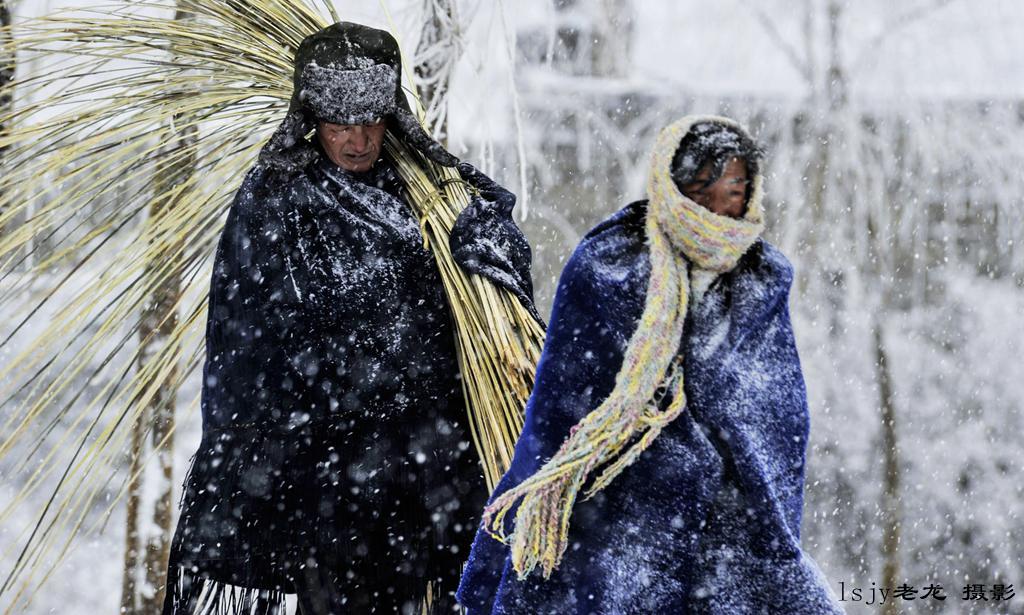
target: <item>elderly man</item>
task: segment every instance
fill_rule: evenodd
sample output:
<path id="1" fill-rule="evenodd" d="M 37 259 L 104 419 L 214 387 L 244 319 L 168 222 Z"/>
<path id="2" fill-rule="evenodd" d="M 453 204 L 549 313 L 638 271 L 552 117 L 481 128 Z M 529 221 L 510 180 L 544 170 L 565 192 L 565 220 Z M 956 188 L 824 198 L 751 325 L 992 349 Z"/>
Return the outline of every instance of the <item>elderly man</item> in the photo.
<path id="1" fill-rule="evenodd" d="M 453 594 L 487 494 L 478 455 L 471 444 L 455 346 L 452 318 L 434 255 L 424 247 L 420 227 L 393 166 L 382 154 L 383 135 L 389 130 L 434 161 L 452 167 L 458 161 L 419 127 L 400 88 L 401 67 L 397 43 L 387 32 L 341 22 L 305 38 L 296 53 L 293 99 L 286 117 L 239 188 L 218 246 L 211 285 L 202 399 L 203 436 L 185 485 L 182 513 L 172 546 L 165 613 L 283 613 L 285 593 L 296 593 L 302 614 L 418 612 L 426 599 L 438 613 L 454 608 Z M 533 314 L 529 247 L 509 216 L 516 198 L 468 165 L 459 163 L 460 174 L 482 194 L 459 218 L 451 235 L 452 251 L 460 265 L 513 291 Z"/>

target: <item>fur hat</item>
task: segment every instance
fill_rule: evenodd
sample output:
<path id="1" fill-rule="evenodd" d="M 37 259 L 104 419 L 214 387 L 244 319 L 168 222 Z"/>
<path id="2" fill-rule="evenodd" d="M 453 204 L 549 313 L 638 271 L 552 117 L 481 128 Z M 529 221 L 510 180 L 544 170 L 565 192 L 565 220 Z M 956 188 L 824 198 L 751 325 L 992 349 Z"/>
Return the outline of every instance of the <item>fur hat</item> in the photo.
<path id="1" fill-rule="evenodd" d="M 459 161 L 425 132 L 412 112 L 401 86 L 401 59 L 397 41 L 386 31 L 350 22 L 339 22 L 305 38 L 296 52 L 292 96 L 286 117 L 260 152 L 259 161 L 262 165 L 282 171 L 298 171 L 317 158 L 317 149 L 304 137 L 322 121 L 338 124 L 357 124 L 370 123 L 379 118 L 388 118 L 390 128 L 408 144 L 424 153 L 429 159 L 446 166 L 453 166 Z"/>

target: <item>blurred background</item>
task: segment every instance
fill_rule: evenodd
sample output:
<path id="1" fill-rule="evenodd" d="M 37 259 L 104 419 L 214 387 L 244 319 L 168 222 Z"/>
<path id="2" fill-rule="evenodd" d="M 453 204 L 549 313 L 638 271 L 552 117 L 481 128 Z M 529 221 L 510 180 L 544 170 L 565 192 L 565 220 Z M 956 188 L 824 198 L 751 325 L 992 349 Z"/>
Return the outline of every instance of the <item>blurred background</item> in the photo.
<path id="1" fill-rule="evenodd" d="M 586 230 L 630 201 L 643 198 L 649 149 L 658 130 L 684 113 L 723 114 L 745 123 L 766 148 L 767 239 L 782 249 L 797 271 L 790 305 L 812 410 L 803 529 L 803 547 L 819 563 L 837 594 L 860 586 L 867 602 L 871 587 L 942 585 L 947 600 L 898 601 L 887 605 L 844 602 L 849 613 L 1024 613 L 1024 595 L 1000 601 L 989 592 L 999 583 L 1024 590 L 1024 423 L 1024 324 L 1024 3 L 1014 0 L 389 0 L 360 2 L 334 1 L 339 17 L 395 31 L 410 67 L 435 66 L 447 78 L 429 83 L 420 70 L 410 76 L 412 89 L 446 88 L 427 109 L 427 121 L 455 154 L 476 164 L 519 196 L 516 217 L 533 245 L 535 287 L 541 313 L 547 316 L 561 267 Z M 35 613 L 118 613 L 125 592 L 153 592 L 143 560 L 126 561 L 127 515 L 123 489 L 132 459 L 127 449 L 112 460 L 99 497 L 82 507 L 77 537 L 37 557 L 58 565 L 28 607 L 15 607 L 17 586 L 0 597 L 0 607 Z M 81 431 L 92 415 L 84 408 L 76 421 L 65 413 L 31 427 L 39 436 L 0 457 L 0 581 L 8 579 L 38 523 L 61 472 L 39 479 L 39 489 L 23 490 L 65 451 L 62 438 Z M 197 364 L 184 362 L 176 397 L 177 433 L 170 462 L 173 502 L 199 434 Z M 15 362 L 49 317 L 46 306 L 32 313 L 9 311 L 0 325 L 0 363 Z M 83 12 L 98 3 L 39 0 L 3 0 L 0 15 L 14 23 L 67 8 Z M 18 288 L 30 307 L 34 281 L 18 280 L 18 271 L 30 271 L 32 257 L 6 270 L 0 289 Z M 18 79 L 52 70 L 52 57 L 39 53 L 16 57 Z M 102 390 L 116 375 L 60 370 L 54 378 L 81 379 L 79 389 Z M 137 507 L 161 496 L 159 485 L 137 489 Z M 964 586 L 984 584 L 989 600 L 964 599 Z M 19 410 L 17 397 L 0 398 L 3 421 Z M 209 280 L 212 245 L 196 279 Z M 257 144 L 277 126 L 278 116 L 261 133 L 246 136 Z M 125 222 L 124 233 L 144 223 L 145 211 Z M 46 236 L 31 238 L 37 254 L 46 254 Z M 56 279 L 76 272 L 67 266 L 49 271 Z M 95 212 L 85 207 L 77 213 L 85 227 Z M 110 200 L 90 204 L 98 212 L 118 205 Z"/>

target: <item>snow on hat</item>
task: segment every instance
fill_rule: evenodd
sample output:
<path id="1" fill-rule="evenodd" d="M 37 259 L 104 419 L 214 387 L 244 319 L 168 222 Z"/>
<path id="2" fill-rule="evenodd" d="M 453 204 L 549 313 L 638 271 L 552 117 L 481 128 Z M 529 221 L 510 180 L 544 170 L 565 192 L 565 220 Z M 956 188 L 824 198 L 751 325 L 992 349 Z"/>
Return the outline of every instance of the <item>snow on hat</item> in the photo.
<path id="1" fill-rule="evenodd" d="M 459 161 L 426 133 L 413 113 L 401 87 L 401 59 L 397 42 L 389 32 L 350 22 L 339 22 L 306 37 L 296 51 L 292 96 L 287 116 L 261 151 L 259 158 L 261 164 L 281 170 L 296 171 L 313 161 L 319 155 L 305 137 L 321 121 L 338 124 L 364 124 L 389 115 L 394 120 L 391 127 L 405 142 L 421 151 L 430 159 L 445 166 L 453 166 Z"/>

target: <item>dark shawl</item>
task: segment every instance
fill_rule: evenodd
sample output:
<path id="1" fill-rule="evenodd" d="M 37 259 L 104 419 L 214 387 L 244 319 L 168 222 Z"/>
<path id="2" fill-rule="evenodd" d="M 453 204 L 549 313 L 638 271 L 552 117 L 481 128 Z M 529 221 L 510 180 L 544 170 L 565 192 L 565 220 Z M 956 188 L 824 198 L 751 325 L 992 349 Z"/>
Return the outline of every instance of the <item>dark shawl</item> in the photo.
<path id="1" fill-rule="evenodd" d="M 535 572 L 524 582 L 516 579 L 507 547 L 479 530 L 457 596 L 471 613 L 602 613 L 841 613 L 821 573 L 799 545 L 805 454 L 809 425 L 805 388 L 787 307 L 793 269 L 783 255 L 768 243 L 758 239 L 733 270 L 718 277 L 699 304 L 690 308 L 682 341 L 687 408 L 630 467 L 591 500 L 577 502 L 571 518 L 568 550 L 548 581 Z M 562 272 L 533 393 L 527 405 L 525 428 L 517 444 L 513 462 L 491 499 L 527 478 L 554 454 L 574 425 L 610 393 L 628 341 L 642 312 L 650 266 L 644 240 L 645 201 L 628 205 L 585 236 Z"/>
<path id="2" fill-rule="evenodd" d="M 455 349 L 453 323 L 434 256 L 424 248 L 418 221 L 401 195 L 401 182 L 386 160 L 364 175 L 346 172 L 323 156 L 299 173 L 284 173 L 259 165 L 250 170 L 234 199 L 216 253 L 210 292 L 202 396 L 203 437 L 186 482 L 181 515 L 172 545 L 166 612 L 186 612 L 204 587 L 222 591 L 228 584 L 251 589 L 242 598 L 281 605 L 282 592 L 291 592 L 299 566 L 311 559 L 342 574 L 353 570 L 352 592 L 368 600 L 368 589 L 388 586 L 413 598 L 431 578 L 452 592 L 487 495 L 480 460 L 471 442 Z M 460 217 L 452 242 L 478 257 L 488 251 L 477 242 L 508 249 L 488 260 L 490 270 L 459 260 L 466 269 L 486 275 L 505 267 L 498 284 L 529 277 L 530 249 L 507 211 L 473 224 Z M 535 313 L 529 283 L 510 288 Z M 492 204 L 478 201 L 473 209 L 477 217 Z"/>

